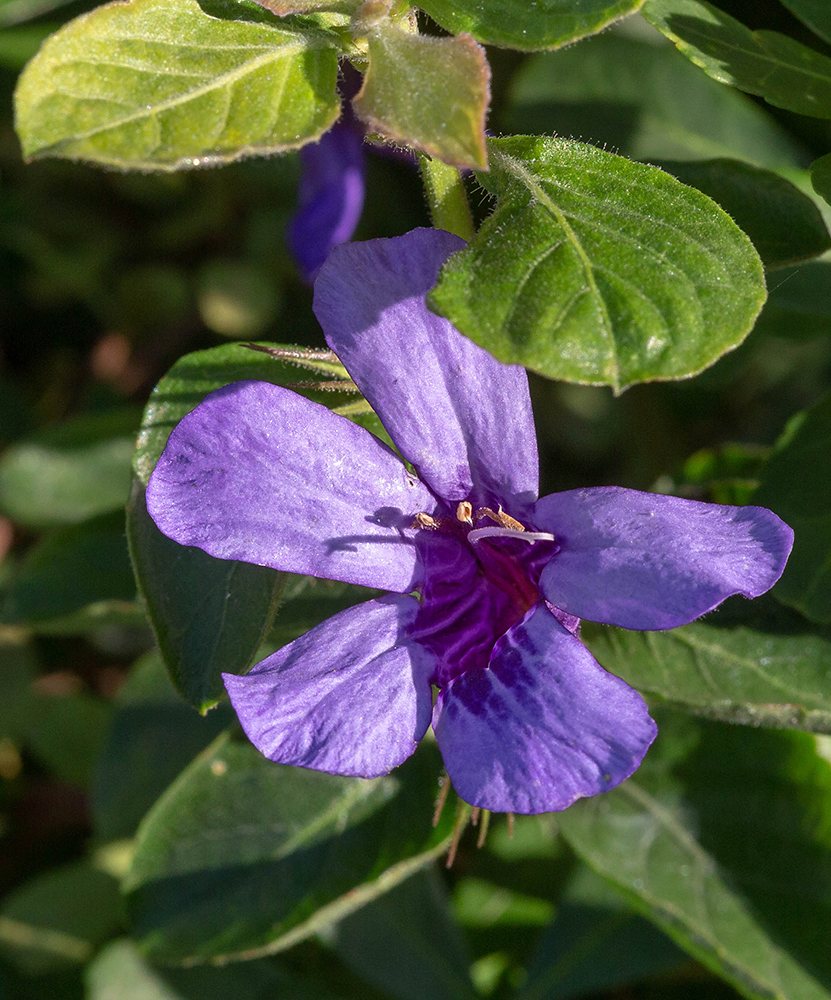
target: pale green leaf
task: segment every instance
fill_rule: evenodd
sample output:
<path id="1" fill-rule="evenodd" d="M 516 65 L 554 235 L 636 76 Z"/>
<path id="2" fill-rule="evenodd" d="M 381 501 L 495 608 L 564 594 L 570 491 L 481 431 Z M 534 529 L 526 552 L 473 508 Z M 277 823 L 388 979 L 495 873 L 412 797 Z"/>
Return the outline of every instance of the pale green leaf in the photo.
<path id="1" fill-rule="evenodd" d="M 296 30 L 243 18 L 245 7 L 225 5 L 226 18 L 207 14 L 196 0 L 131 0 L 110 3 L 74 20 L 51 37 L 22 73 L 16 93 L 16 125 L 26 157 L 58 156 L 135 169 L 173 170 L 293 149 L 318 138 L 336 119 L 340 110 L 336 91 L 337 51 L 329 34 Z"/>
<path id="2" fill-rule="evenodd" d="M 445 162 L 461 167 L 486 168 L 485 118 L 490 97 L 490 71 L 484 51 L 469 35 L 440 38 L 408 33 L 383 20 L 368 34 L 369 64 L 362 89 L 353 102 L 357 114 L 372 130 L 387 138 L 419 149 Z"/>

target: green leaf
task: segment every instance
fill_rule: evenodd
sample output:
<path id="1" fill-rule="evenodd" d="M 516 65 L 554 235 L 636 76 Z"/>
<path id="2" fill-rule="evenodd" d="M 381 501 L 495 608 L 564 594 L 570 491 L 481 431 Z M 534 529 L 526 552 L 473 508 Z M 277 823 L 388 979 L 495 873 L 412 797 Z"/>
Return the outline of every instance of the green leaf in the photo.
<path id="1" fill-rule="evenodd" d="M 30 690 L 18 702 L 16 709 L 20 716 L 19 728 L 22 741 L 47 770 L 60 780 L 84 789 L 88 788 L 91 783 L 97 759 L 104 744 L 112 716 L 112 710 L 109 704 L 83 691 L 75 693 L 53 694 Z"/>
<path id="2" fill-rule="evenodd" d="M 82 522 L 96 515 L 124 507 L 130 490 L 130 461 L 135 442 L 136 413 L 127 412 L 99 417 L 81 417 L 7 448 L 0 460 L 0 507 L 6 515 L 19 524 L 38 528 Z"/>
<path id="3" fill-rule="evenodd" d="M 133 473 L 145 486 L 174 426 L 212 391 L 235 381 L 255 379 L 285 386 L 304 381 L 305 371 L 312 370 L 321 380 L 318 385 L 325 385 L 325 379 L 344 379 L 346 370 L 332 356 L 318 357 L 308 350 L 290 345 L 261 345 L 261 349 L 253 350 L 246 345 L 230 344 L 191 353 L 180 358 L 153 390 L 144 413 L 133 459 Z M 304 390 L 304 394 L 336 409 L 347 400 L 357 398 L 344 392 Z"/>
<path id="4" fill-rule="evenodd" d="M 715 79 L 761 97 L 771 104 L 800 114 L 831 119 L 831 59 L 785 35 L 770 31 L 753 31 L 703 0 L 648 0 L 643 9 L 643 16 L 670 39 L 684 55 Z"/>
<path id="5" fill-rule="evenodd" d="M 5 69 L 17 71 L 21 70 L 27 61 L 34 56 L 47 36 L 54 30 L 54 26 L 27 26 L 11 28 L 0 28 L 0 65 Z"/>
<path id="6" fill-rule="evenodd" d="M 815 738 L 807 734 L 745 729 L 660 713 L 658 739 L 635 777 L 609 793 L 581 801 L 559 816 L 561 831 L 577 853 L 680 945 L 748 997 L 783 1000 L 828 1000 L 831 966 L 826 930 L 831 914 L 831 766 L 817 755 Z"/>
<path id="7" fill-rule="evenodd" d="M 831 10 L 826 0 L 780 0 L 780 2 L 815 33 L 831 45 Z"/>
<path id="8" fill-rule="evenodd" d="M 752 501 L 773 510 L 793 528 L 795 535 L 794 547 L 783 575 L 773 592 L 780 601 L 796 608 L 813 621 L 831 623 L 831 395 L 827 395 L 813 407 L 797 415 L 785 431 L 763 473 L 761 485 Z"/>
<path id="9" fill-rule="evenodd" d="M 233 721 L 234 715 L 229 705 L 221 705 L 204 717 L 196 713 L 178 697 L 168 677 L 163 661 L 156 651 L 143 656 L 133 667 L 127 682 L 118 693 L 116 711 L 109 730 L 109 736 L 97 760 L 92 790 L 92 807 L 97 838 L 101 841 L 112 841 L 133 836 L 140 821 L 153 804 L 184 768 Z"/>
<path id="10" fill-rule="evenodd" d="M 831 204 L 831 154 L 828 154 L 816 160 L 811 165 L 810 172 L 811 182 L 814 189 L 827 203 Z"/>
<path id="11" fill-rule="evenodd" d="M 365 906 L 361 910 L 338 923 L 332 933 L 332 944 L 342 959 L 365 980 L 392 997 L 402 1000 L 473 1000 L 477 996 L 469 972 L 470 961 L 462 935 L 450 912 L 446 887 L 433 868 L 428 868 Z"/>
<path id="12" fill-rule="evenodd" d="M 522 50 L 554 49 L 600 31 L 609 24 L 638 10 L 644 0 L 586 0 L 578 5 L 572 0 L 536 0 L 530 4 L 525 0 L 419 0 L 419 6 L 444 28 L 453 33 L 468 32 L 481 43 Z"/>
<path id="13" fill-rule="evenodd" d="M 522 364 L 552 378 L 612 386 L 617 392 L 636 382 L 682 378 L 697 373 L 744 339 L 765 299 L 762 265 L 748 238 L 713 201 L 660 170 L 577 143 L 546 138 L 516 137 L 490 141 L 492 172 L 487 178 L 498 194 L 497 208 L 467 247 L 448 260 L 429 302 L 463 332 L 504 362 Z"/>
<path id="14" fill-rule="evenodd" d="M 41 975 L 47 972 L 88 961 L 96 948 L 120 929 L 122 918 L 121 900 L 117 880 L 85 860 L 61 866 L 24 883 L 6 898 L 0 912 L 0 953 L 16 966 L 31 975 Z"/>
<path id="15" fill-rule="evenodd" d="M 527 980 L 517 994 L 517 1000 L 561 1000 L 593 994 L 615 987 L 620 988 L 675 969 L 689 960 L 668 937 L 630 909 L 615 892 L 585 865 L 581 865 L 558 902 L 556 917 L 544 932 L 528 967 Z"/>
<path id="16" fill-rule="evenodd" d="M 760 472 L 770 454 L 770 449 L 763 446 L 745 444 L 727 443 L 714 448 L 701 449 L 686 460 L 670 491 L 681 496 L 722 504 L 743 505 L 749 503 L 753 493 L 758 486 Z"/>
<path id="17" fill-rule="evenodd" d="M 337 361 L 309 359 L 302 350 L 287 348 L 303 355 L 290 361 L 234 344 L 186 355 L 180 359 L 154 389 L 144 414 L 133 461 L 135 482 L 128 509 L 128 534 L 135 573 L 161 651 L 178 692 L 191 704 L 205 712 L 224 695 L 221 672 L 244 673 L 252 663 L 274 617 L 284 583 L 284 576 L 273 570 L 248 563 L 215 559 L 195 547 L 184 547 L 163 536 L 147 513 L 143 490 L 174 426 L 211 391 L 235 381 L 254 378 L 282 385 L 298 380 L 298 365 L 320 375 L 339 377 L 344 371 Z M 334 405 L 349 397 L 344 393 L 319 392 L 308 394 Z M 371 424 L 375 417 L 358 414 L 355 421 Z"/>
<path id="18" fill-rule="evenodd" d="M 87 621 L 90 628 L 103 624 L 112 612 L 116 620 L 143 621 L 143 612 L 135 603 L 136 589 L 126 543 L 124 513 L 119 511 L 101 516 L 83 524 L 66 527 L 49 534 L 29 550 L 6 590 L 0 603 L 0 622 L 54 632 L 75 631 L 79 622 Z M 78 617 L 77 613 L 85 610 L 86 614 Z"/>
<path id="19" fill-rule="evenodd" d="M 271 569 L 247 563 L 215 559 L 197 548 L 182 546 L 163 535 L 147 513 L 144 487 L 136 480 L 128 509 L 127 527 L 133 567 L 154 633 L 176 689 L 192 705 L 204 713 L 225 696 L 221 673 L 244 673 L 251 665 L 275 614 L 284 583 L 284 576 Z"/>
<path id="20" fill-rule="evenodd" d="M 222 736 L 182 773 L 150 812 L 140 828 L 133 865 L 126 880 L 134 936 L 146 954 L 163 962 L 198 962 L 220 957 L 255 958 L 283 949 L 345 916 L 398 884 L 447 849 L 450 815 L 434 830 L 430 822 L 440 765 L 435 747 L 425 746 L 393 776 L 369 780 L 337 777 L 315 771 L 281 766 L 264 759 L 248 742 Z"/>
<path id="21" fill-rule="evenodd" d="M 27 698 L 29 685 L 36 675 L 37 668 L 31 645 L 20 630 L 8 630 L 0 629 L 0 739 L 19 736 L 25 716 L 25 711 L 20 711 L 19 704 Z"/>
<path id="22" fill-rule="evenodd" d="M 276 649 L 293 641 L 323 621 L 356 604 L 382 595 L 383 591 L 306 576 L 289 575 L 278 613 L 266 639 L 266 643 Z"/>
<path id="23" fill-rule="evenodd" d="M 185 968 L 155 968 L 146 961 L 133 942 L 123 939 L 105 947 L 87 968 L 85 1000 L 289 1000 L 344 1000 L 348 994 L 340 989 L 335 995 L 317 980 L 316 969 L 296 971 L 283 968 L 273 959 L 236 963 L 225 966 Z"/>
<path id="24" fill-rule="evenodd" d="M 724 209 L 750 238 L 766 268 L 776 268 L 818 256 L 831 248 L 831 240 L 821 214 L 815 204 L 792 184 L 775 173 L 734 160 L 719 159 L 699 162 L 660 162 L 660 166 L 684 183 L 705 193 Z"/>
<path id="25" fill-rule="evenodd" d="M 325 33 L 274 26 L 279 22 L 256 23 L 242 6 L 223 5 L 224 18 L 206 14 L 196 0 L 131 0 L 110 3 L 74 20 L 50 38 L 22 73 L 16 92 L 16 124 L 26 158 L 57 156 L 134 169 L 174 170 L 296 148 L 321 136 L 339 116 L 339 102 L 336 92 L 337 52 L 332 38 Z"/>
<path id="26" fill-rule="evenodd" d="M 757 323 L 755 331 L 768 333 L 776 336 L 801 339 L 807 337 L 831 335 L 831 263 L 818 261 L 780 272 L 773 276 L 769 290 L 769 296 Z"/>
<path id="27" fill-rule="evenodd" d="M 662 159 L 698 159 L 722 157 L 741 159 L 771 168 L 803 163 L 806 155 L 764 109 L 747 96 L 704 75 L 672 46 L 653 44 L 612 32 L 588 39 L 576 46 L 554 53 L 539 54 L 526 60 L 512 80 L 507 125 L 513 133 L 547 133 L 579 137 L 601 147 L 610 147 L 632 158 L 651 162 Z"/>
<path id="28" fill-rule="evenodd" d="M 356 112 L 371 130 L 389 139 L 418 148 L 443 161 L 459 167 L 488 168 L 485 142 L 485 121 L 490 95 L 490 71 L 484 51 L 469 35 L 442 38 L 408 33 L 383 20 L 368 34 L 369 64 L 362 88 L 352 103 Z"/>
<path id="29" fill-rule="evenodd" d="M 748 725 L 807 730 L 831 734 L 831 685 L 827 671 L 831 656 L 831 630 L 814 629 L 800 616 L 777 605 L 771 598 L 761 598 L 751 604 L 730 602 L 703 620 L 665 632 L 637 632 L 592 625 L 583 634 L 598 662 L 636 688 L 715 719 Z"/>

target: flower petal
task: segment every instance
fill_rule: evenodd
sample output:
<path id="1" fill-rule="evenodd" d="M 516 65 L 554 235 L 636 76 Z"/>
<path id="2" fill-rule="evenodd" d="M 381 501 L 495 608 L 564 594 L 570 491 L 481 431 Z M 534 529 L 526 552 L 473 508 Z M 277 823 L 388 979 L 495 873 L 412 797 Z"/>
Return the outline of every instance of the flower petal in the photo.
<path id="1" fill-rule="evenodd" d="M 222 675 L 233 705 L 250 740 L 269 759 L 285 764 L 307 767 L 341 775 L 371 777 L 386 774 L 412 754 L 430 724 L 432 701 L 429 680 L 433 659 L 423 648 L 407 639 L 407 633 L 419 606 L 414 598 L 390 595 L 344 610 L 258 664 L 247 676 Z"/>
<path id="2" fill-rule="evenodd" d="M 174 430 L 150 480 L 147 492 L 147 509 L 162 532 L 183 545 L 195 545 L 217 558 L 249 562 L 284 570 L 407 593 L 420 579 L 419 561 L 410 527 L 415 512 L 434 509 L 436 501 L 424 486 L 409 474 L 392 451 L 367 431 L 318 404 L 269 382 L 235 382 L 210 394 Z"/>
<path id="3" fill-rule="evenodd" d="M 290 249 L 304 278 L 310 283 L 334 246 L 350 239 L 361 217 L 365 192 L 365 167 L 362 136 L 358 127 L 344 119 L 322 136 L 318 142 L 304 146 L 300 152 L 301 172 L 298 193 L 298 209 L 290 223 L 287 235 Z"/>
<path id="4" fill-rule="evenodd" d="M 613 487 L 567 491 L 542 498 L 535 506 L 535 525 L 553 533 L 561 547 L 541 576 L 541 591 L 552 604 L 579 617 L 632 629 L 660 630 L 687 624 L 735 593 L 754 598 L 769 589 L 781 575 L 793 542 L 793 531 L 766 508 L 717 505 Z"/>
<path id="5" fill-rule="evenodd" d="M 472 497 L 473 505 L 504 506 L 517 518 L 538 495 L 538 457 L 526 375 L 521 367 L 503 365 L 426 307 L 425 294 L 435 285 L 442 263 L 464 244 L 459 238 L 442 231 L 420 229 L 400 237 L 339 246 L 333 251 L 315 283 L 314 309 L 331 346 L 380 417 L 402 455 L 411 462 L 435 493 L 453 503 Z"/>
<path id="6" fill-rule="evenodd" d="M 535 813 L 565 809 L 577 799 L 610 790 L 634 772 L 658 731 L 640 694 L 602 668 L 581 643 L 541 603 L 497 643 L 488 669 L 471 671 L 454 679 L 439 695 L 434 711 L 433 726 L 450 780 L 461 797 L 472 805 L 503 812 Z"/>

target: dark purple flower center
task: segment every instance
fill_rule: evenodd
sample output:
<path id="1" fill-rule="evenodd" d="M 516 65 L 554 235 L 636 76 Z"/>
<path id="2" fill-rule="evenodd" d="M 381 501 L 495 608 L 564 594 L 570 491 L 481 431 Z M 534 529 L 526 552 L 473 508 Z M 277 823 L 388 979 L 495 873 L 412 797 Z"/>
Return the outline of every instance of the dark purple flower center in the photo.
<path id="1" fill-rule="evenodd" d="M 539 580 L 542 570 L 559 548 L 552 534 L 524 530 L 524 526 L 500 510 L 496 512 L 483 508 L 475 512 L 467 501 L 458 505 L 455 517 L 416 516 L 417 543 L 425 571 L 420 612 L 416 619 L 413 636 L 437 656 L 439 665 L 431 681 L 441 687 L 463 672 L 487 667 L 494 645 L 499 637 L 520 621 L 539 600 Z"/>

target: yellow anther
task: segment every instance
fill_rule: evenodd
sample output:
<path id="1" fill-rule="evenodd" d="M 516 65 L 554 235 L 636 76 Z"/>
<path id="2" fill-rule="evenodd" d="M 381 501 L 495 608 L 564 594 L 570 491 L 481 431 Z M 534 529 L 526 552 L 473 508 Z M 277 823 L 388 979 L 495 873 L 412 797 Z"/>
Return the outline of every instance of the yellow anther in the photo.
<path id="1" fill-rule="evenodd" d="M 520 531 L 526 531 L 525 526 L 504 512 L 500 506 L 497 512 L 489 508 L 485 507 L 478 509 L 476 513 L 477 518 L 487 517 L 502 527 Z"/>
<path id="2" fill-rule="evenodd" d="M 420 512 L 415 515 L 411 528 L 434 529 L 438 528 L 438 522 L 431 516 L 423 512 Z"/>

